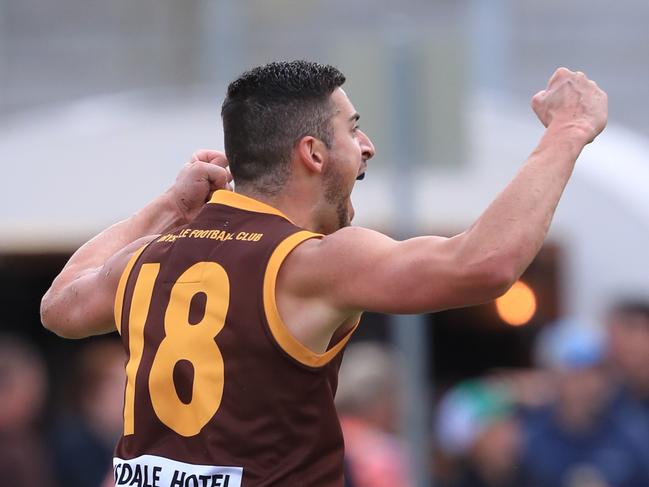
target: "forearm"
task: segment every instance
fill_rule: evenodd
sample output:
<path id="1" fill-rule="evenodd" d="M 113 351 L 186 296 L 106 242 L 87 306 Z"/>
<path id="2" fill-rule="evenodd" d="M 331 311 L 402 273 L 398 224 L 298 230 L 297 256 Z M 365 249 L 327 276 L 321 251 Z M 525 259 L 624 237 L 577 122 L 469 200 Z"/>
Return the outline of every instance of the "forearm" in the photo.
<path id="1" fill-rule="evenodd" d="M 104 230 L 75 252 L 41 301 L 41 318 L 45 327 L 63 336 L 80 337 L 110 331 L 113 327 L 113 308 L 115 294 L 119 280 L 128 261 L 133 253 L 159 234 L 191 221 L 201 210 L 212 192 L 227 187 L 231 177 L 226 169 L 227 161 L 222 153 L 214 151 L 201 151 L 194 156 L 191 162 L 184 165 L 171 188 L 130 217 Z M 208 158 L 209 162 L 203 161 L 203 157 Z"/>
<path id="2" fill-rule="evenodd" d="M 585 143 L 579 131 L 568 128 L 550 127 L 545 133 L 539 144 L 521 168 L 515 177 L 492 203 L 471 228 L 464 233 L 460 260 L 481 265 L 501 276 L 507 281 L 518 278 L 531 262 L 541 248 L 562 193 L 571 175 L 576 161 Z"/>
<path id="3" fill-rule="evenodd" d="M 186 219 L 168 192 L 166 192 L 154 199 L 130 217 L 115 224 L 104 230 L 87 242 L 74 253 L 62 271 L 52 284 L 53 289 L 65 284 L 91 270 L 100 267 L 112 256 L 118 251 L 143 236 L 162 233 L 170 229 L 185 223 Z"/>

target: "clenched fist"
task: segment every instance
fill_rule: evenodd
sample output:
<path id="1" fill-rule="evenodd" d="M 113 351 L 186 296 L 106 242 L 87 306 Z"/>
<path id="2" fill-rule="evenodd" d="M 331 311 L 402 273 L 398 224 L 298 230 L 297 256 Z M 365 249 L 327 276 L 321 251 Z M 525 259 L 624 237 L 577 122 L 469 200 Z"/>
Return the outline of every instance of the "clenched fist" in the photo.
<path id="1" fill-rule="evenodd" d="M 595 82 L 589 79 L 581 72 L 574 72 L 564 68 L 558 68 L 551 77 L 545 90 L 538 92 L 532 99 L 532 107 L 538 117 L 545 127 L 553 126 L 562 129 L 575 129 L 583 138 L 584 144 L 592 142 L 595 138 L 605 127 L 607 122 L 608 108 L 607 94 L 597 86 Z"/>
<path id="2" fill-rule="evenodd" d="M 190 162 L 186 163 L 179 173 L 174 184 L 169 191 L 171 197 L 185 219 L 189 221 L 195 217 L 214 191 L 221 189 L 231 190 L 230 182 L 232 177 L 227 167 L 228 161 L 223 153 L 211 150 L 199 150 L 193 154 Z"/>

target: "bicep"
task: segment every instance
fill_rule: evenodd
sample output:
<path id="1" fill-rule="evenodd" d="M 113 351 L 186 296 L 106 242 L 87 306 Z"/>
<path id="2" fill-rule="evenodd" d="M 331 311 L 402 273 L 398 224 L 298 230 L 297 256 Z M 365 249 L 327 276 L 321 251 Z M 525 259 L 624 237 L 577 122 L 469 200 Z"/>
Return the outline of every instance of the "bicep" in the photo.
<path id="1" fill-rule="evenodd" d="M 317 293 L 324 296 L 335 308 L 347 311 L 369 311 L 389 313 L 418 313 L 474 304 L 485 300 L 484 287 L 480 281 L 481 277 L 458 259 L 462 236 L 448 238 L 431 236 L 419 237 L 403 241 L 396 241 L 382 234 L 367 229 L 351 227 L 326 237 L 311 247 L 311 262 L 326 262 L 328 265 L 310 266 L 316 273 L 311 277 Z"/>

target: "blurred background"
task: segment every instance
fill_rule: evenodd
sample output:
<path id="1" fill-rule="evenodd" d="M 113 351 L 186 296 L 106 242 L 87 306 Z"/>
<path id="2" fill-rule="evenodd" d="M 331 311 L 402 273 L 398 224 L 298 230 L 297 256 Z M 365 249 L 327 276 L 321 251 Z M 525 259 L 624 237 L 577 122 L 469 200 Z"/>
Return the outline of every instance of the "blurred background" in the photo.
<path id="1" fill-rule="evenodd" d="M 80 1 L 0 0 L 0 307 L 0 485 L 109 486 L 110 456 L 121 427 L 123 353 L 112 336 L 74 342 L 57 338 L 41 328 L 38 312 L 40 298 L 73 251 L 85 240 L 114 221 L 126 217 L 171 184 L 179 168 L 198 147 L 222 148 L 220 107 L 227 84 L 245 69 L 271 61 L 303 58 L 334 64 L 347 75 L 346 91 L 362 116 L 361 125 L 378 149 L 367 176 L 354 192 L 357 225 L 369 226 L 399 238 L 422 233 L 453 235 L 470 225 L 521 165 L 543 132 L 528 103 L 559 65 L 583 71 L 609 93 L 610 123 L 603 135 L 584 151 L 560 205 L 547 244 L 513 290 L 497 303 L 406 319 L 367 313 L 344 360 L 339 400 L 347 444 L 348 486 L 649 487 L 649 222 L 649 3 L 644 1 L 420 0 L 385 1 L 201 0 Z"/>

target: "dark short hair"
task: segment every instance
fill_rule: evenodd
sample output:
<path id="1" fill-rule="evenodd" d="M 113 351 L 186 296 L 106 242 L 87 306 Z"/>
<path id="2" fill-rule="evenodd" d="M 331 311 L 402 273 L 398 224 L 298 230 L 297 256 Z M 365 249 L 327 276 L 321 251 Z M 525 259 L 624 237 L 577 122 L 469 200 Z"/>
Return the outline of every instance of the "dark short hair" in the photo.
<path id="1" fill-rule="evenodd" d="M 225 150 L 235 182 L 239 184 L 253 183 L 258 190 L 274 192 L 283 185 L 288 174 L 287 167 L 295 144 L 304 136 L 312 136 L 321 140 L 330 148 L 332 142 L 333 132 L 331 124 L 332 108 L 329 95 L 346 81 L 344 75 L 333 66 L 304 61 L 270 63 L 247 71 L 229 85 L 222 109 Z"/>

